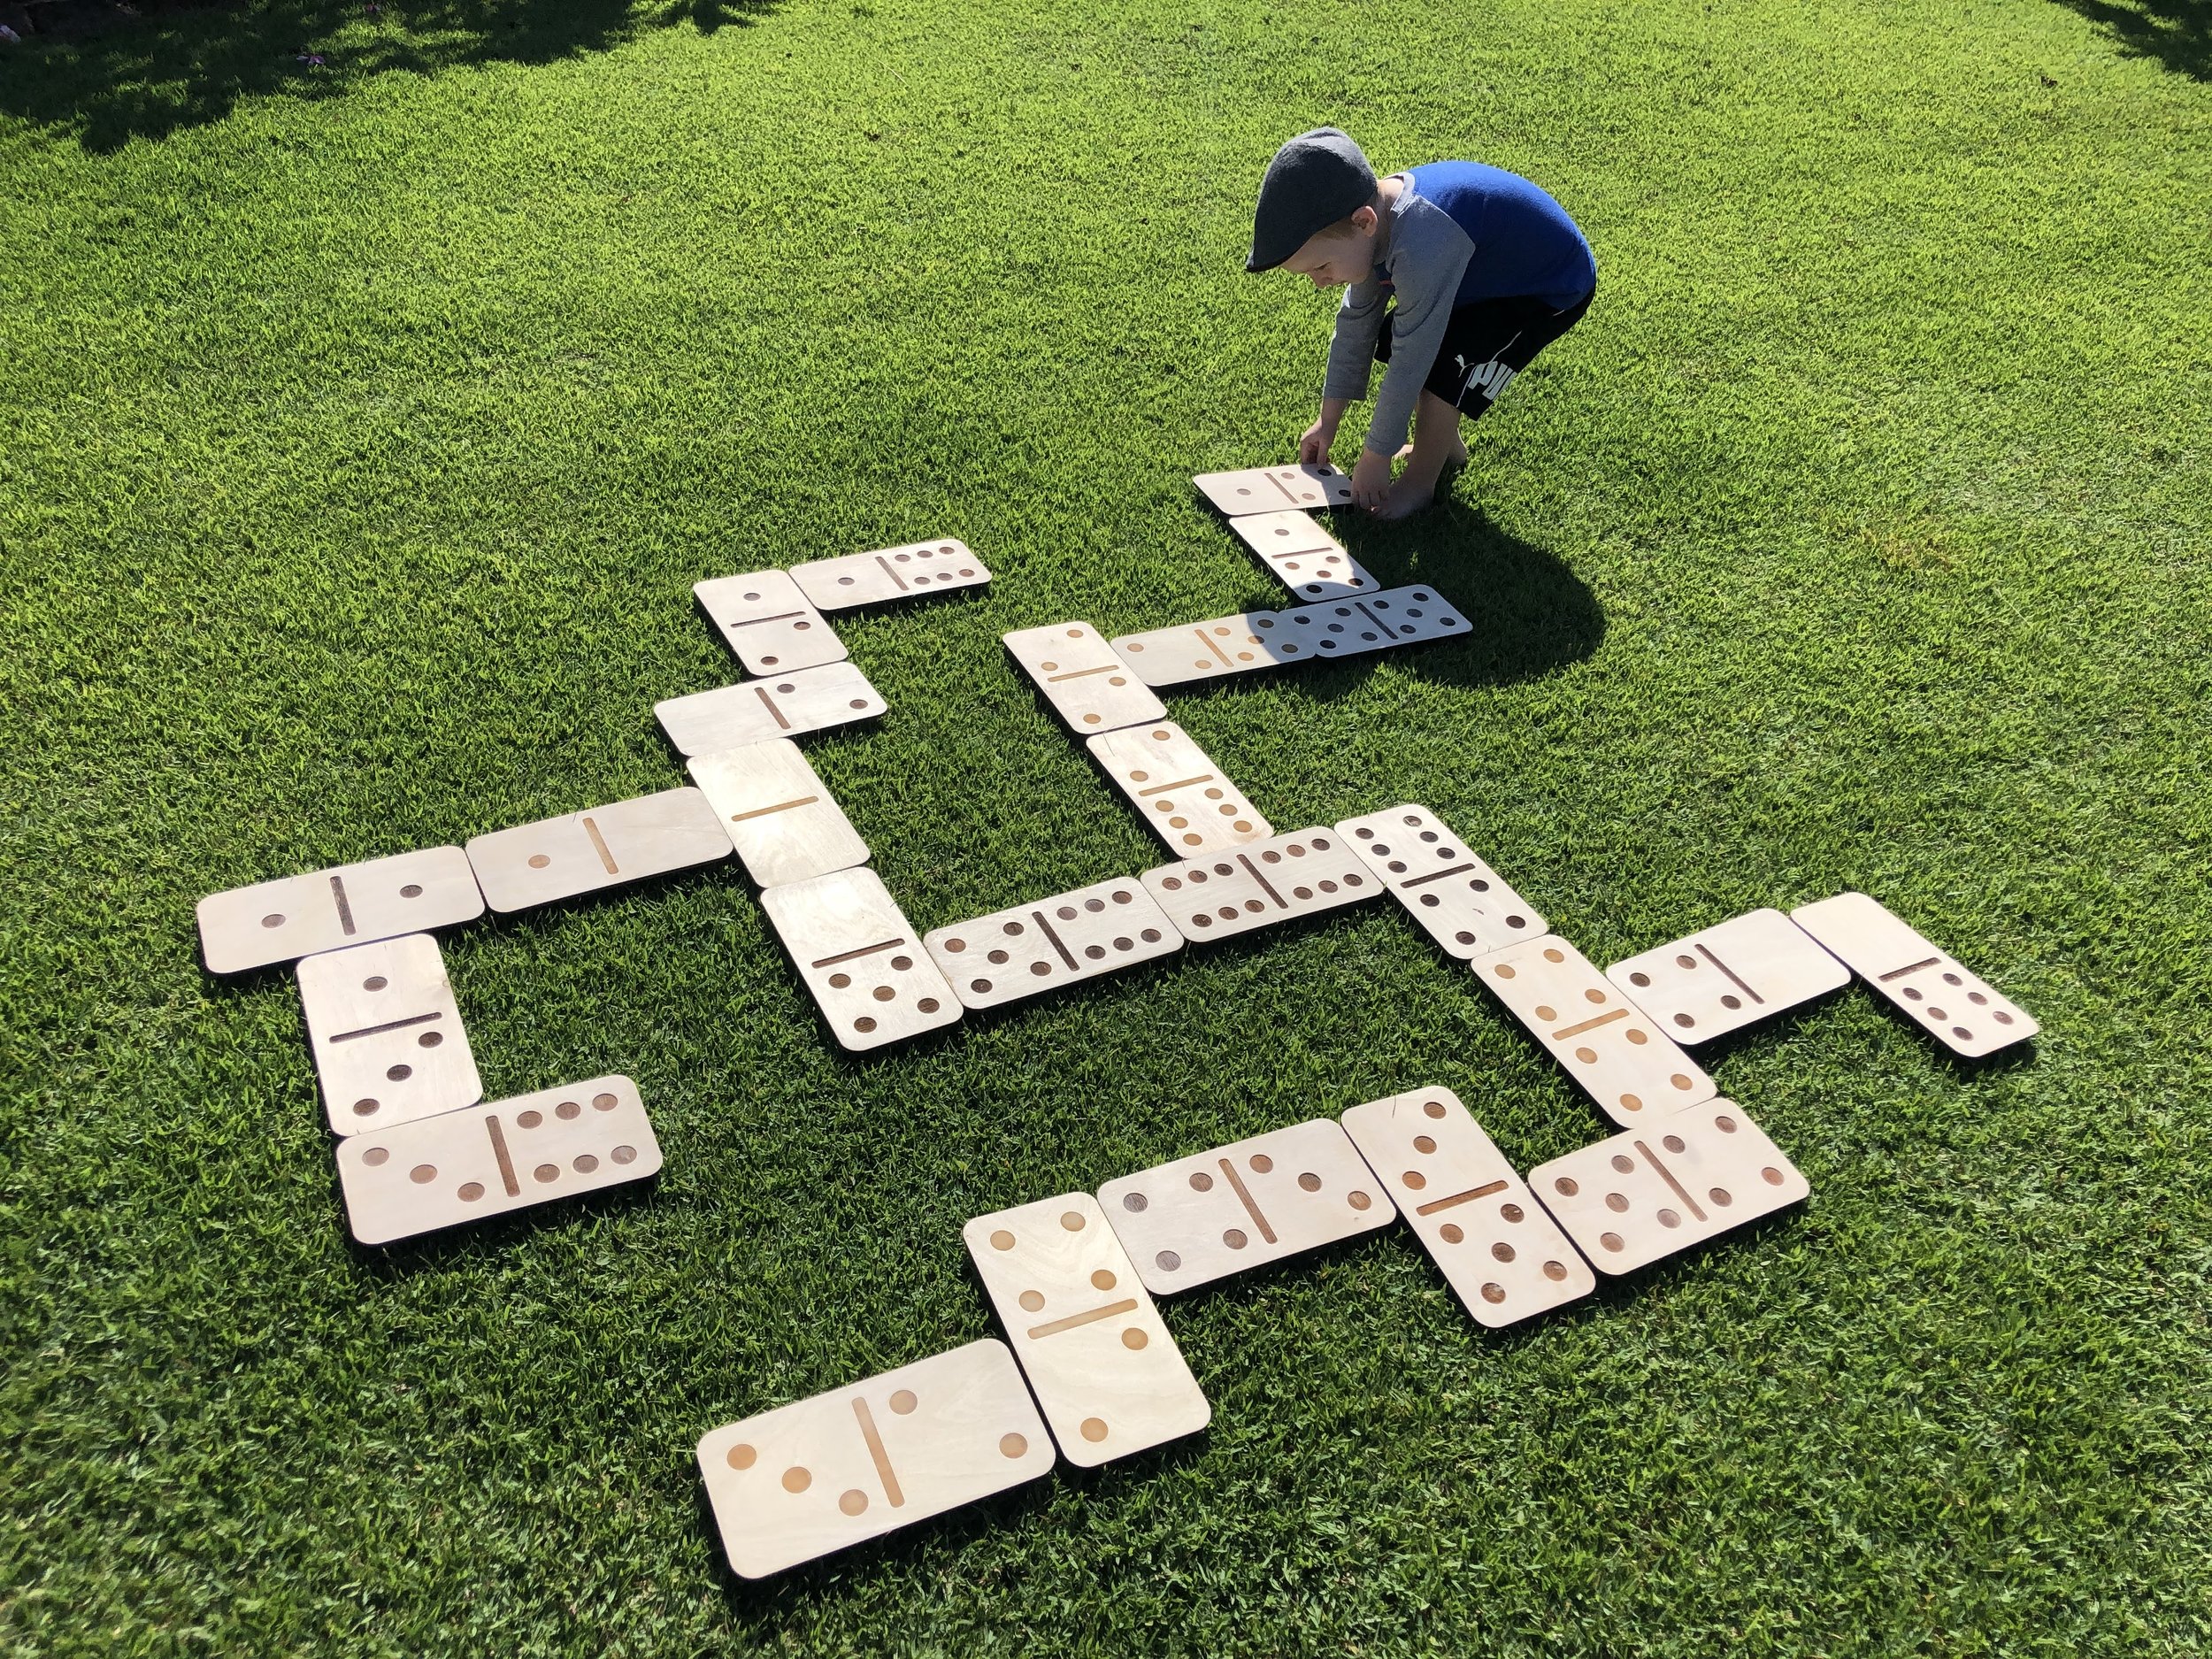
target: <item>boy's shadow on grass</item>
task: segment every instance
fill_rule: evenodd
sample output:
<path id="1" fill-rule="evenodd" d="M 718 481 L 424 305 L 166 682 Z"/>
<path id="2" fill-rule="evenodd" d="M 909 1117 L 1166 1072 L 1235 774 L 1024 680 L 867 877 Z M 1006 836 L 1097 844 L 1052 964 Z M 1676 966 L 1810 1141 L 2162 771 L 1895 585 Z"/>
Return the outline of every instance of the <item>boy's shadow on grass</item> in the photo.
<path id="1" fill-rule="evenodd" d="M 1385 588 L 1430 584 L 1471 624 L 1469 634 L 1406 650 L 1399 659 L 1422 678 L 1470 685 L 1500 685 L 1536 678 L 1593 656 L 1605 637 L 1605 614 L 1589 588 L 1555 555 L 1501 528 L 1480 510 L 1446 495 L 1432 510 L 1403 524 L 1387 524 L 1340 513 L 1333 528 L 1348 550 Z"/>
<path id="2" fill-rule="evenodd" d="M 37 0 L 31 41 L 0 54 L 0 111 L 51 131 L 74 134 L 84 149 L 105 154 L 135 139 L 164 140 L 178 130 L 223 119 L 242 99 L 280 93 L 311 99 L 343 94 L 375 74 L 403 69 L 426 76 L 450 67 L 489 62 L 537 65 L 610 48 L 641 31 L 689 21 L 709 32 L 728 22 L 742 26 L 773 9 L 777 0 L 664 0 L 644 11 L 626 0 L 280 0 L 202 6 L 164 0 L 140 0 L 138 16 L 113 0 Z"/>

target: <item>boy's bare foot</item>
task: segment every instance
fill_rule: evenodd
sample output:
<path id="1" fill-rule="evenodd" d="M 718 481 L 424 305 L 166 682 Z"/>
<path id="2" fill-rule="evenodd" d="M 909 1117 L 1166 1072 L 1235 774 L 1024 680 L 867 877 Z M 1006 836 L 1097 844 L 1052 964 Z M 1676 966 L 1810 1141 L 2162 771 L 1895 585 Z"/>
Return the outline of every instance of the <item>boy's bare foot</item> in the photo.
<path id="1" fill-rule="evenodd" d="M 1411 445 L 1400 453 L 1407 457 L 1404 468 L 1392 486 L 1379 517 L 1388 520 L 1403 519 L 1431 506 L 1441 480 L 1464 468 L 1471 458 L 1463 442 L 1455 441 L 1453 448 L 1440 459 L 1424 465 Z"/>

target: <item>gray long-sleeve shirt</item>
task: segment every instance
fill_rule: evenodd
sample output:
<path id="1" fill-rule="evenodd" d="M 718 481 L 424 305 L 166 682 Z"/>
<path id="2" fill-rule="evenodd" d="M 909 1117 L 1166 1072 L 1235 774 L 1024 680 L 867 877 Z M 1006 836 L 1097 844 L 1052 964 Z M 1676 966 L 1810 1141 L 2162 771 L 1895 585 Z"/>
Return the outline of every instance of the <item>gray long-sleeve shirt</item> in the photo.
<path id="1" fill-rule="evenodd" d="M 1562 206 L 1532 180 L 1481 163 L 1441 160 L 1393 176 L 1400 188 L 1379 227 L 1375 263 L 1367 279 L 1349 288 L 1339 311 L 1323 396 L 1353 400 L 1365 396 L 1373 353 L 1393 292 L 1397 305 L 1390 363 L 1365 442 L 1367 449 L 1387 457 L 1399 448 L 1456 306 L 1510 296 L 1538 300 L 1560 312 L 1585 302 L 1594 291 L 1596 265 L 1587 240 Z"/>
<path id="2" fill-rule="evenodd" d="M 1348 287 L 1337 315 L 1325 378 L 1324 398 L 1357 400 L 1366 396 L 1375 349 L 1394 290 L 1397 303 L 1392 353 L 1364 442 L 1368 450 L 1390 457 L 1403 444 L 1418 398 L 1445 334 L 1475 242 L 1449 213 L 1416 193 L 1409 178 L 1384 216 L 1375 265 L 1367 278 Z"/>

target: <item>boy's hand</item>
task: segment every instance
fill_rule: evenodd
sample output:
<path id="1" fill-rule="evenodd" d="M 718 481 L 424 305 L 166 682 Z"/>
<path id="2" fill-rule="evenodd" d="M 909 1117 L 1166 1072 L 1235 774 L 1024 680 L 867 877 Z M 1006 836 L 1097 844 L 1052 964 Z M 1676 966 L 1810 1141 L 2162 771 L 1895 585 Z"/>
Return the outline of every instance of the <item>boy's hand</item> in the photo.
<path id="1" fill-rule="evenodd" d="M 1392 481 L 1392 459 L 1363 447 L 1350 478 L 1355 504 L 1370 512 L 1379 512 L 1386 504 Z"/>
<path id="2" fill-rule="evenodd" d="M 1300 438 L 1297 458 L 1300 465 L 1325 465 L 1328 463 L 1337 427 L 1336 424 L 1324 418 L 1316 421 Z"/>

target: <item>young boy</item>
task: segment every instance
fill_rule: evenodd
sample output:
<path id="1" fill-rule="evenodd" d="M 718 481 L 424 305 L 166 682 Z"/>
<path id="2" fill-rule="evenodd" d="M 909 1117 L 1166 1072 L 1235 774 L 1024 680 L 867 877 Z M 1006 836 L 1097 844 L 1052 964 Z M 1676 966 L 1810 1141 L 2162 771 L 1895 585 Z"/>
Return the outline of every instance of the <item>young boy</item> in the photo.
<path id="1" fill-rule="evenodd" d="M 1428 505 L 1447 467 L 1466 464 L 1459 419 L 1479 419 L 1518 370 L 1582 319 L 1595 291 L 1595 263 L 1581 230 L 1552 197 L 1525 178 L 1478 163 L 1440 160 L 1378 181 L 1364 155 L 1344 132 L 1326 127 L 1294 137 L 1277 152 L 1261 185 L 1248 272 L 1287 269 L 1323 288 L 1348 285 L 1331 341 L 1320 416 L 1300 441 L 1301 463 L 1326 463 L 1345 408 L 1367 394 L 1371 357 L 1388 365 L 1351 482 L 1356 504 L 1387 518 L 1403 518 Z M 1413 420 L 1413 448 L 1394 485 L 1390 472 Z"/>

